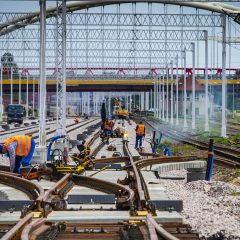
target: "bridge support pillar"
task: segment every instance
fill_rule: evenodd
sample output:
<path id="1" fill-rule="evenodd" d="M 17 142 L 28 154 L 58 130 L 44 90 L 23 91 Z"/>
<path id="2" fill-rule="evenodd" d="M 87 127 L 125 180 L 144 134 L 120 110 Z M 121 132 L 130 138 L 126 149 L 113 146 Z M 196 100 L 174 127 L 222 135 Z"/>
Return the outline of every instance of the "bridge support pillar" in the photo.
<path id="1" fill-rule="evenodd" d="M 145 109 L 148 110 L 149 110 L 149 92 L 145 92 L 145 100 L 146 98 L 145 103 Z"/>
<path id="2" fill-rule="evenodd" d="M 178 110 L 179 106 L 179 94 L 178 90 L 179 92 L 178 87 L 178 54 L 176 57 L 176 126 L 180 125 L 179 124 L 179 108 Z"/>
<path id="3" fill-rule="evenodd" d="M 144 109 L 144 92 L 142 92 L 140 93 L 141 97 L 141 111 L 145 110 Z"/>

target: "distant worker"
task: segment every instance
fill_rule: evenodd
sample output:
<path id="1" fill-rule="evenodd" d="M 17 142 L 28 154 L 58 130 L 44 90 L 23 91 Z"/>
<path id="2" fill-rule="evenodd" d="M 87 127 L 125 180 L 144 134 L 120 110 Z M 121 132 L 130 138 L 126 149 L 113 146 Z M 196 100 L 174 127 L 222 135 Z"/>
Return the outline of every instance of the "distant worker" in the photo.
<path id="1" fill-rule="evenodd" d="M 75 124 L 78 124 L 80 122 L 80 118 L 79 117 L 75 117 L 74 120 Z"/>
<path id="2" fill-rule="evenodd" d="M 162 146 L 162 150 L 164 155 L 167 156 L 172 156 L 172 154 L 169 147 L 165 146 Z"/>
<path id="3" fill-rule="evenodd" d="M 113 121 L 107 118 L 106 119 L 104 123 L 103 130 L 104 128 L 104 133 L 108 135 L 111 135 L 112 134 L 113 126 L 114 125 Z"/>
<path id="4" fill-rule="evenodd" d="M 16 173 L 20 174 L 20 168 L 21 164 L 24 166 L 29 166 L 35 149 L 35 141 L 32 137 L 25 135 L 18 135 L 20 136 L 16 136 L 12 137 L 5 141 L 4 145 L 0 145 L 0 153 L 3 154 L 7 153 L 9 157 L 10 161 L 10 171 Z"/>
<path id="5" fill-rule="evenodd" d="M 138 125 L 137 124 L 135 131 L 136 129 L 136 139 L 135 148 L 137 149 L 139 145 L 140 149 L 142 146 L 142 141 L 144 136 L 145 138 L 145 126 L 141 120 Z"/>

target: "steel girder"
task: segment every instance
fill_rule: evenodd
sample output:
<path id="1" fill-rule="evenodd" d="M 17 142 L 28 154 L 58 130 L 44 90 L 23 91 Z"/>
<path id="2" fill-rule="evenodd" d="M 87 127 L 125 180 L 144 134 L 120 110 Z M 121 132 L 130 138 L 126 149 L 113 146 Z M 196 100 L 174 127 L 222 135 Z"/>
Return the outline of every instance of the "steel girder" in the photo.
<path id="1" fill-rule="evenodd" d="M 59 132 L 60 135 L 65 135 L 66 133 L 66 0 L 57 0 L 56 23 L 55 38 L 56 36 L 56 49 L 55 47 L 56 54 L 55 59 L 56 69 L 57 91 L 57 128 Z"/>
<path id="2" fill-rule="evenodd" d="M 182 15 L 176 14 L 154 14 L 150 15 L 146 14 L 126 14 L 104 13 L 104 25 L 114 26 L 121 25 L 127 26 L 131 26 L 134 24 L 139 27 L 140 26 L 149 26 L 149 25 L 158 27 L 161 26 L 174 27 L 180 25 L 184 27 L 222 27 L 222 15 L 204 14 L 186 14 Z M 39 16 L 30 14 L 0 13 L 0 20 L 2 23 L 0 26 L 0 36 L 9 33 L 18 29 L 22 27 L 36 23 L 39 21 Z M 80 13 L 72 13 L 67 15 L 67 22 L 71 24 L 71 25 L 84 26 L 87 22 L 89 26 L 98 26 L 101 24 L 102 18 L 100 13 Z M 47 21 L 48 25 L 55 25 L 55 20 L 56 10 L 54 12 L 48 15 L 48 19 Z M 24 20 L 19 22 L 16 20 L 22 18 L 27 18 Z M 16 23 L 16 26 L 12 25 L 12 23 Z"/>
<path id="3" fill-rule="evenodd" d="M 150 36 L 152 40 L 181 40 L 187 41 L 200 40 L 204 40 L 204 33 L 201 29 L 200 31 L 196 30 L 177 30 L 173 29 L 169 30 L 158 29 L 149 31 L 150 30 L 136 29 L 137 30 L 129 29 L 107 29 L 105 26 L 104 33 L 104 37 L 105 41 L 118 40 L 118 36 L 122 42 L 122 40 L 131 40 L 129 39 L 136 40 L 141 39 L 148 40 Z M 93 39 L 97 41 L 102 38 L 103 34 L 102 29 L 81 29 L 77 28 L 75 29 L 67 30 L 67 39 L 71 36 L 72 40 L 86 40 L 87 37 L 89 40 Z M 26 28 L 25 33 L 25 38 L 31 40 L 35 40 L 39 39 L 39 29 L 35 28 Z M 15 39 L 12 41 L 16 41 L 16 39 L 22 39 L 22 34 L 20 29 L 8 34 L 8 39 Z M 47 40 L 50 41 L 55 39 L 55 29 L 47 29 Z"/>

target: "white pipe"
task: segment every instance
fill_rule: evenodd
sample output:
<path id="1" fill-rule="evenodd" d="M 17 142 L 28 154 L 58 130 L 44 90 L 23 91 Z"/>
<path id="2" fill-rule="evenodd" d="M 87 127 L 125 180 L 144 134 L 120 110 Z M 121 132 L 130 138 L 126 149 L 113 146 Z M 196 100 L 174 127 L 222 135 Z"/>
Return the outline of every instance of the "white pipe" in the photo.
<path id="1" fill-rule="evenodd" d="M 187 128 L 187 120 L 186 109 L 187 111 L 186 106 L 187 97 L 186 84 L 187 84 L 186 81 L 186 47 L 184 50 L 184 103 L 183 107 L 184 115 L 184 128 Z"/>
<path id="2" fill-rule="evenodd" d="M 205 132 L 209 132 L 208 114 L 209 104 L 208 87 L 208 32 L 206 31 L 204 31 L 205 35 L 205 125 L 204 130 Z"/>
<path id="3" fill-rule="evenodd" d="M 158 118 L 161 119 L 162 109 L 161 100 L 162 96 L 161 89 L 161 80 L 162 76 L 160 74 L 160 77 L 158 79 L 158 86 L 159 92 L 158 107 L 159 105 L 158 109 L 159 113 L 158 111 Z"/>
<path id="4" fill-rule="evenodd" d="M 26 117 L 28 120 L 29 114 L 29 74 L 27 74 L 27 78 L 26 93 Z"/>
<path id="5" fill-rule="evenodd" d="M 169 76 L 168 67 L 168 63 L 166 66 L 166 81 L 167 79 L 166 84 L 166 120 L 168 123 L 169 119 Z"/>
<path id="6" fill-rule="evenodd" d="M 10 97 L 10 103 L 13 104 L 13 69 L 11 66 L 11 84 Z"/>
<path id="7" fill-rule="evenodd" d="M 41 149 L 41 153 L 40 160 L 41 162 L 45 163 L 46 159 L 46 135 L 45 126 L 46 106 L 46 74 L 45 63 L 46 43 L 46 1 L 44 0 L 39 0 L 40 8 L 40 99 L 40 104 L 39 111 L 40 115 L 39 134 L 39 148 Z"/>
<path id="8" fill-rule="evenodd" d="M 226 15 L 224 15 L 223 18 L 222 36 L 222 73 L 222 120 L 221 135 L 222 137 L 226 137 Z"/>
<path id="9" fill-rule="evenodd" d="M 195 106 L 195 43 L 192 43 L 192 67 L 193 65 L 192 70 L 192 129 L 195 130 L 196 126 L 195 122 L 196 118 L 195 113 L 196 115 Z"/>
<path id="10" fill-rule="evenodd" d="M 61 101 L 62 115 L 61 123 L 62 131 L 63 134 L 66 134 L 66 33 L 66 0 L 62 0 L 62 39 L 62 75 L 63 73 L 62 80 L 62 95 L 63 99 Z"/>
<path id="11" fill-rule="evenodd" d="M 164 87 L 165 83 L 164 73 L 163 72 L 162 85 L 162 119 L 164 122 L 165 118 L 165 91 Z"/>
<path id="12" fill-rule="evenodd" d="M 35 117 L 35 83 L 33 79 L 33 105 L 32 112 L 32 116 Z"/>
<path id="13" fill-rule="evenodd" d="M 154 94 L 153 99 L 154 101 L 153 102 L 154 116 L 155 118 L 157 115 L 157 114 L 156 110 L 157 112 L 156 107 L 156 79 L 154 79 Z"/>
<path id="14" fill-rule="evenodd" d="M 19 101 L 18 101 L 20 105 L 21 103 L 21 75 L 19 72 Z"/>
<path id="15" fill-rule="evenodd" d="M 2 122 L 3 108 L 3 91 L 2 86 L 3 80 L 2 82 L 3 78 L 3 69 L 1 66 L 0 72 L 1 70 L 0 77 L 0 96 L 1 94 L 0 99 L 0 122 Z"/>
<path id="16" fill-rule="evenodd" d="M 171 61 L 171 106 L 170 104 L 171 108 L 171 116 L 170 123 L 173 124 L 173 61 Z"/>
<path id="17" fill-rule="evenodd" d="M 179 87 L 178 82 L 178 54 L 176 57 L 176 126 L 180 125 L 179 124 L 179 108 L 178 110 L 179 106 L 179 102 L 178 100 L 179 96 L 179 92 L 178 85 Z"/>

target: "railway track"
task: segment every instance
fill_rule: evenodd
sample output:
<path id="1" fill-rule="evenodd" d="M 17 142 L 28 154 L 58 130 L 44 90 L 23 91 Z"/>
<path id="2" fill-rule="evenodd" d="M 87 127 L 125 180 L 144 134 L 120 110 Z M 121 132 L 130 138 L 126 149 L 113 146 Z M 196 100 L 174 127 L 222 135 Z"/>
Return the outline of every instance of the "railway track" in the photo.
<path id="1" fill-rule="evenodd" d="M 146 219 L 146 223 L 148 227 L 148 231 L 152 233 L 151 237 L 158 239 L 169 239 L 173 240 L 182 239 L 198 239 L 197 234 L 191 232 L 187 226 L 188 232 L 186 229 L 184 232 L 184 237 L 180 236 L 183 232 L 179 231 L 181 225 L 177 224 L 171 228 L 166 226 L 164 227 L 160 226 L 152 216 L 154 214 L 156 214 L 156 207 L 149 203 L 150 197 L 149 192 L 144 178 L 142 174 L 140 169 L 145 166 L 162 162 L 160 159 L 154 159 L 149 161 L 149 159 L 141 160 L 134 162 L 132 155 L 128 147 L 127 142 L 124 142 L 123 145 L 124 151 L 129 159 L 129 164 L 131 167 L 128 168 L 129 186 L 135 190 L 137 197 L 136 195 L 137 207 L 135 213 L 137 216 L 139 211 L 146 211 L 151 213 L 151 214 L 147 214 Z"/>
<path id="2" fill-rule="evenodd" d="M 0 183 L 12 187 L 21 191 L 25 193 L 29 198 L 32 201 L 25 205 L 22 210 L 21 215 L 22 216 L 23 216 L 29 211 L 42 211 L 42 203 L 44 192 L 43 188 L 39 185 L 36 183 L 34 183 L 23 178 L 22 178 L 16 174 L 0 171 Z M 16 202 L 11 202 L 12 205 L 14 209 Z M 4 205 L 0 207 L 4 208 Z"/>
<path id="3" fill-rule="evenodd" d="M 125 172 L 127 169 L 127 185 L 124 185 L 100 179 L 72 174 L 58 174 L 56 183 L 43 194 L 38 202 L 39 207 L 34 210 L 40 212 L 38 219 L 33 218 L 34 213 L 26 214 L 24 218 L 16 225 L 7 232 L 2 239 L 6 240 L 10 239 L 14 236 L 25 240 L 30 239 L 34 236 L 38 236 L 38 239 L 101 239 L 170 239 L 174 240 L 181 239 L 198 239 L 197 234 L 190 231 L 189 226 L 180 223 L 159 225 L 149 212 L 155 214 L 149 203 L 150 198 L 145 180 L 141 174 L 141 170 L 144 166 L 166 162 L 177 161 L 183 161 L 190 158 L 188 156 L 177 158 L 157 158 L 134 161 L 131 153 L 126 142 L 123 145 L 126 156 L 117 158 L 96 159 L 95 162 L 125 162 Z M 130 211 L 134 221 L 128 221 L 116 223 L 73 223 L 63 222 L 54 223 L 47 220 L 48 215 L 54 210 L 61 211 L 68 211 L 65 198 L 69 191 L 76 185 L 82 186 L 98 190 L 102 192 L 114 194 L 116 197 L 116 204 L 117 210 L 121 210 Z M 145 212 L 145 220 L 138 220 L 139 213 Z M 97 138 L 97 134 L 88 142 L 92 145 Z M 0 230 L 4 231 L 4 227 L 0 226 Z M 192 159 L 196 159 L 196 156 L 192 156 Z M 11 226 L 9 226 L 5 226 L 5 229 Z M 98 150 L 102 147 L 97 147 Z M 114 209 L 111 213 L 114 214 Z"/>
<path id="4" fill-rule="evenodd" d="M 22 134 L 26 133 L 32 136 L 37 139 L 38 138 L 39 128 L 38 130 L 39 124 L 36 125 L 33 125 L 25 127 L 22 127 L 5 131 L 1 133 L 0 134 L 1 137 L 7 136 L 15 134 Z M 83 122 L 76 124 L 75 123 L 69 124 L 65 127 L 68 129 L 74 126 L 76 127 L 74 128 L 73 128 L 66 133 L 68 133 L 73 131 L 79 128 L 80 127 L 87 125 L 89 123 L 96 121 L 96 119 L 90 119 L 92 120 L 87 120 Z M 55 122 L 49 122 L 51 123 L 46 123 L 46 133 L 49 134 L 55 133 L 56 131 L 55 129 L 51 129 L 49 126 L 56 124 Z M 1 142 L 0 144 L 2 144 Z M 31 131 L 28 131 L 29 130 Z"/>
<path id="5" fill-rule="evenodd" d="M 184 134 L 171 129 L 165 125 L 164 124 L 164 128 L 158 123 L 157 123 L 153 121 L 145 121 L 151 128 L 157 131 L 161 131 L 164 135 L 176 141 L 191 145 L 197 148 L 204 150 L 208 150 L 208 143 L 198 140 Z M 233 167 L 240 167 L 240 150 L 232 147 L 229 147 L 223 146 L 219 144 L 215 144 L 214 146 L 215 160 L 219 163 L 226 166 Z"/>

